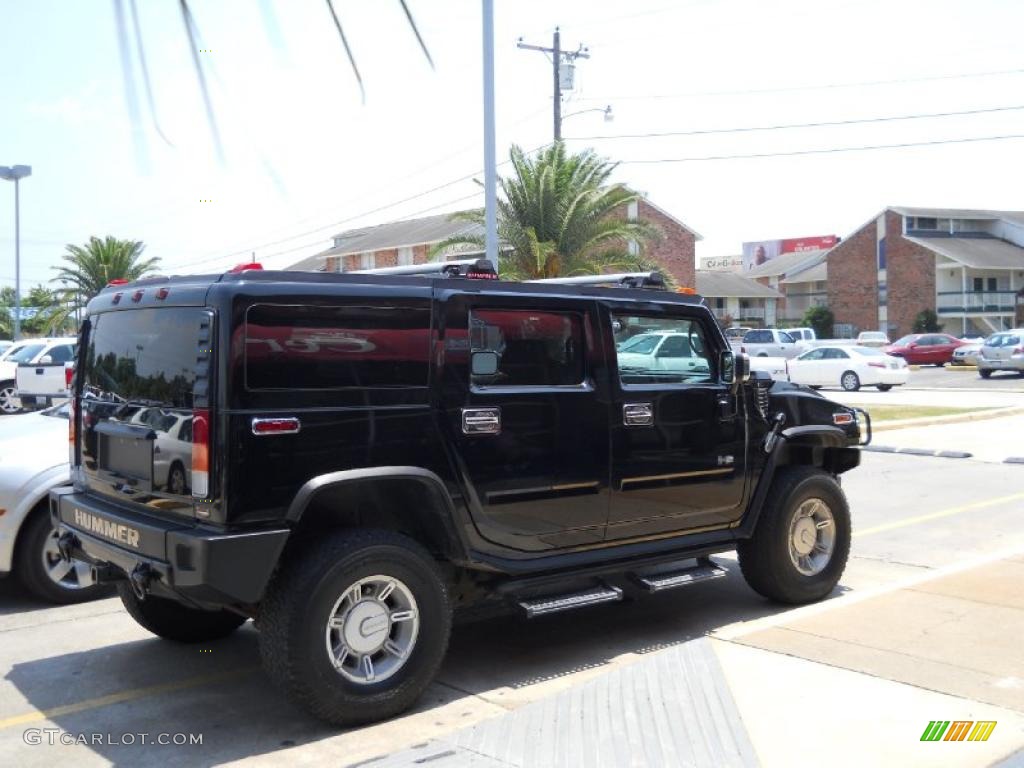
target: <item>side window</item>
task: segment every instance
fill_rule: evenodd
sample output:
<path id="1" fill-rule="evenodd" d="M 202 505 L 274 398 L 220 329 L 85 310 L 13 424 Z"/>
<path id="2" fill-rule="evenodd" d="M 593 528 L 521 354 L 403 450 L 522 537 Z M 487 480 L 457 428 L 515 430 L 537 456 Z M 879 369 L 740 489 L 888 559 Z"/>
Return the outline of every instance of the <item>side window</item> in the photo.
<path id="1" fill-rule="evenodd" d="M 51 357 L 54 363 L 64 363 L 74 359 L 74 347 L 70 345 L 60 345 L 52 348 L 48 353 Z"/>
<path id="2" fill-rule="evenodd" d="M 714 364 L 709 355 L 710 346 L 700 322 L 691 319 L 641 316 L 614 313 L 613 325 L 619 376 L 623 386 L 661 384 L 707 383 L 714 380 Z"/>
<path id="3" fill-rule="evenodd" d="M 779 331 L 779 341 L 782 343 L 795 343 L 795 338 L 788 333 Z"/>
<path id="4" fill-rule="evenodd" d="M 800 360 L 813 361 L 821 360 L 825 358 L 825 349 L 818 348 L 810 351 L 799 358 Z"/>
<path id="5" fill-rule="evenodd" d="M 849 357 L 848 353 L 844 350 L 833 348 L 825 350 L 824 359 L 848 359 Z"/>
<path id="6" fill-rule="evenodd" d="M 246 386 L 252 390 L 321 390 L 357 388 L 425 387 L 428 383 L 430 340 L 430 310 L 425 307 L 400 307 L 289 305 L 256 304 L 250 307 L 246 316 L 244 353 Z"/>
<path id="7" fill-rule="evenodd" d="M 494 373 L 470 375 L 474 386 L 569 386 L 583 384 L 586 377 L 585 364 L 584 319 L 582 314 L 567 312 L 491 309 L 474 309 L 470 318 L 471 352 L 494 352 L 497 357 L 497 367 Z"/>
<path id="8" fill-rule="evenodd" d="M 746 334 L 743 340 L 746 343 L 769 343 L 772 341 L 770 332 L 762 331 L 751 331 Z"/>

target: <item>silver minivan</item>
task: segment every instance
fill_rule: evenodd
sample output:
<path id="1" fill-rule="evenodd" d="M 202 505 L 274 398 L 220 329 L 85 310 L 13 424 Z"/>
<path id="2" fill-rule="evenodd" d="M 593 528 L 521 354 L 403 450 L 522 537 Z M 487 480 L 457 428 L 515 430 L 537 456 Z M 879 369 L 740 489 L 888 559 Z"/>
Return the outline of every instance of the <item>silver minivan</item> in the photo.
<path id="1" fill-rule="evenodd" d="M 1010 329 L 1010 330 L 993 334 L 986 339 L 977 357 L 977 366 L 979 374 L 982 378 L 989 378 L 993 372 L 1002 370 L 1015 371 L 1024 375 L 1024 329 Z"/>

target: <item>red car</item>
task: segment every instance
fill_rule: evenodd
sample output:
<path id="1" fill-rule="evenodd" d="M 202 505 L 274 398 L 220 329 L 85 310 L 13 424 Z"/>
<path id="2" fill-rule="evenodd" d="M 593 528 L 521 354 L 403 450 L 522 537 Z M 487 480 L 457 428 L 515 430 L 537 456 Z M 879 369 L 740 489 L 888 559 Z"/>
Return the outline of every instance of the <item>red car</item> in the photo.
<path id="1" fill-rule="evenodd" d="M 933 364 L 941 367 L 952 361 L 953 350 L 967 343 L 947 334 L 937 333 L 909 334 L 882 349 L 888 354 L 904 358 L 908 364 Z"/>

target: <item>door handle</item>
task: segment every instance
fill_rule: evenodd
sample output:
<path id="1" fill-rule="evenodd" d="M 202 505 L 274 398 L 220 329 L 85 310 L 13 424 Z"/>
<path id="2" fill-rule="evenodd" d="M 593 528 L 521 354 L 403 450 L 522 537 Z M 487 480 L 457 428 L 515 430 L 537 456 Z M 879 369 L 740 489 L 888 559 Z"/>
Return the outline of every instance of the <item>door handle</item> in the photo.
<path id="1" fill-rule="evenodd" d="M 733 418 L 735 414 L 734 400 L 732 396 L 727 394 L 718 395 L 717 402 L 719 409 L 719 415 L 721 419 L 725 420 Z"/>
<path id="2" fill-rule="evenodd" d="M 501 430 L 501 418 L 500 407 L 486 407 L 484 408 L 462 408 L 461 412 L 462 418 L 462 430 L 464 434 L 469 435 L 499 434 Z"/>
<path id="3" fill-rule="evenodd" d="M 623 424 L 627 426 L 648 426 L 653 425 L 654 421 L 653 403 L 625 403 L 623 406 Z"/>

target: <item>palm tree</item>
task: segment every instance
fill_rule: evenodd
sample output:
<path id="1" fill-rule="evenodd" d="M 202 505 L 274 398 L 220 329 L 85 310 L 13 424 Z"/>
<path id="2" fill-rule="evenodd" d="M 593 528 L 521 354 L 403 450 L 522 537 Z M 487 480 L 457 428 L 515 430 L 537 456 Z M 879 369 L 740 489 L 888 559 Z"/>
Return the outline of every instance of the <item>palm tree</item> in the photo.
<path id="1" fill-rule="evenodd" d="M 640 199 L 640 195 L 621 184 L 607 183 L 616 165 L 588 150 L 575 154 L 567 153 L 562 142 L 556 142 L 530 158 L 516 145 L 510 151 L 513 175 L 499 179 L 501 194 L 497 205 L 498 231 L 501 248 L 499 270 L 503 277 L 522 280 L 601 273 L 611 271 L 653 269 L 653 263 L 642 255 L 643 243 L 661 236 L 651 223 L 626 218 L 627 205 Z M 430 253 L 435 256 L 448 249 L 478 250 L 484 247 L 484 235 L 468 233 L 456 235 L 436 245 Z M 454 218 L 484 225 L 484 211 L 476 210 L 455 214 Z M 629 241 L 637 243 L 637 253 L 629 253 Z"/>
<path id="2" fill-rule="evenodd" d="M 94 236 L 83 246 L 68 244 L 62 258 L 67 264 L 54 268 L 58 274 L 50 282 L 60 282 L 63 286 L 56 291 L 61 301 L 60 315 L 63 320 L 86 304 L 114 279 L 136 280 L 152 272 L 159 261 L 159 257 L 140 259 L 145 245 L 141 241 L 123 240 L 110 236 L 103 239 Z"/>

